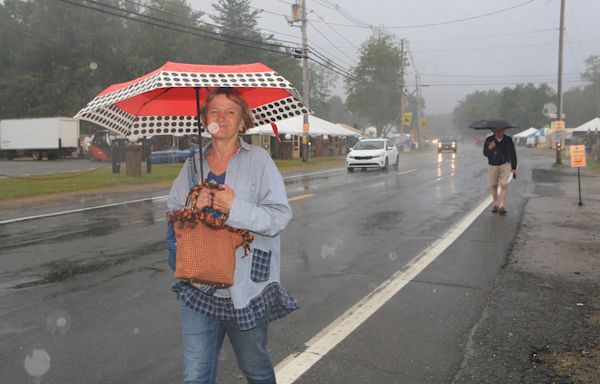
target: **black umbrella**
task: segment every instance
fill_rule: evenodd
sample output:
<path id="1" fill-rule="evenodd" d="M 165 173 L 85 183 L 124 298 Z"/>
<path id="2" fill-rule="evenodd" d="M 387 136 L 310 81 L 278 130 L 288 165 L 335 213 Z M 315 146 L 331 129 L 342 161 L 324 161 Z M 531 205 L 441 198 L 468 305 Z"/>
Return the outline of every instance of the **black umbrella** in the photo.
<path id="1" fill-rule="evenodd" d="M 476 121 L 469 125 L 469 128 L 480 130 L 493 130 L 497 128 L 518 128 L 514 123 L 509 120 L 496 118 L 487 118 L 480 120 Z"/>

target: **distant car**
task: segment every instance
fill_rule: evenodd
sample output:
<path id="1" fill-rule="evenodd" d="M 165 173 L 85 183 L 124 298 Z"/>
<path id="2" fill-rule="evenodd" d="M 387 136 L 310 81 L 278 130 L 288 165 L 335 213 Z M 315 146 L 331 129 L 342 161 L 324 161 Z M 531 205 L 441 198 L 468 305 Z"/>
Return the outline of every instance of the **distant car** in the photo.
<path id="1" fill-rule="evenodd" d="M 397 169 L 399 161 L 399 153 L 397 147 L 391 140 L 383 138 L 377 138 L 373 139 L 367 139 L 359 141 L 350 151 L 347 156 L 346 161 L 348 172 L 352 172 L 356 168 L 379 168 L 385 171 L 390 165 Z"/>
<path id="2" fill-rule="evenodd" d="M 438 146 L 437 151 L 439 153 L 446 151 L 451 151 L 455 153 L 457 152 L 457 140 L 453 138 L 451 138 L 445 137 L 447 138 L 443 138 L 438 142 Z"/>

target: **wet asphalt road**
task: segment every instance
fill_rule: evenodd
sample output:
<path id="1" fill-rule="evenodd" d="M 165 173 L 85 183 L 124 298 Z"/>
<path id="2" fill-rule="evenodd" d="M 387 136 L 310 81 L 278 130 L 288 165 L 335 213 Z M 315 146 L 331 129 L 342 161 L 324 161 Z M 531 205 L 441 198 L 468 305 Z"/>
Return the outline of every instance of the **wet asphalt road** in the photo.
<path id="1" fill-rule="evenodd" d="M 181 375 L 181 347 L 178 303 L 169 289 L 172 279 L 166 265 L 164 199 L 0 225 L 0 370 L 6 383 L 27 383 L 38 377 L 42 383 L 179 383 Z M 485 161 L 479 147 L 463 144 L 458 155 L 425 153 L 403 157 L 399 170 L 346 173 L 340 170 L 285 180 L 295 217 L 282 236 L 282 285 L 299 300 L 303 308 L 271 325 L 270 348 L 275 365 L 291 354 L 304 351 L 306 342 L 440 237 L 462 217 L 488 196 Z M 459 368 L 464 355 L 469 352 L 468 334 L 479 318 L 520 222 L 520 209 L 532 191 L 531 168 L 545 159 L 532 151 L 520 150 L 519 180 L 511 182 L 507 217 L 493 215 L 486 210 L 439 258 L 295 382 L 300 383 L 450 383 Z M 226 345 L 220 359 L 219 383 L 242 383 L 231 349 Z"/>
<path id="2" fill-rule="evenodd" d="M 66 172 L 78 170 L 91 170 L 100 168 L 113 166 L 110 162 L 97 162 L 86 159 L 68 159 L 46 160 L 36 161 L 24 158 L 20 158 L 13 160 L 0 159 L 0 178 L 5 177 L 9 177 L 35 175 L 39 175 L 47 173 L 60 172 Z"/>

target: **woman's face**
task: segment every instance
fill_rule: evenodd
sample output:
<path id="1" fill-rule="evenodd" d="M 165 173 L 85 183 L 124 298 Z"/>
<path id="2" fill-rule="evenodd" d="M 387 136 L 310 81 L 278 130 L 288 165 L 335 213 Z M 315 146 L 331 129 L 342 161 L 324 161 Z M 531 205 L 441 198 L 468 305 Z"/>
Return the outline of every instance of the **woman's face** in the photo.
<path id="1" fill-rule="evenodd" d="M 243 126 L 242 109 L 240 105 L 229 99 L 226 95 L 221 94 L 214 97 L 208 106 L 206 116 L 207 127 L 213 122 L 217 124 L 219 128 L 216 132 L 210 134 L 216 139 L 222 139 L 237 136 Z"/>

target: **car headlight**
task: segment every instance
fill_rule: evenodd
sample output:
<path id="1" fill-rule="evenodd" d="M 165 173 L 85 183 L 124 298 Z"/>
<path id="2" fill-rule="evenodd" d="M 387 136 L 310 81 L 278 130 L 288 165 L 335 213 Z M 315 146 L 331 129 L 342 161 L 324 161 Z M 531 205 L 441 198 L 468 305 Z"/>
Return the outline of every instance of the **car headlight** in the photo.
<path id="1" fill-rule="evenodd" d="M 452 147 L 456 147 L 456 143 L 453 142 L 452 145 Z"/>
<path id="2" fill-rule="evenodd" d="M 354 159 L 354 156 L 350 155 L 348 155 L 348 159 Z"/>
<path id="3" fill-rule="evenodd" d="M 438 142 L 438 147 L 442 147 L 442 143 L 440 142 Z"/>
<path id="4" fill-rule="evenodd" d="M 376 155 L 374 156 L 376 157 L 380 157 L 378 158 L 383 157 L 385 156 L 385 153 L 381 152 L 383 153 L 380 153 Z"/>

